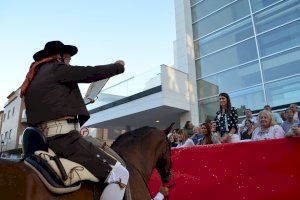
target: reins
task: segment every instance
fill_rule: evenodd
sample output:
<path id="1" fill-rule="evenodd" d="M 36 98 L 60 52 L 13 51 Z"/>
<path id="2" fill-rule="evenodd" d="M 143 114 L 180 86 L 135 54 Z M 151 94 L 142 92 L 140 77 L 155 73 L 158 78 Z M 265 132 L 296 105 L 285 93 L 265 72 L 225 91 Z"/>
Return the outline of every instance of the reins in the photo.
<path id="1" fill-rule="evenodd" d="M 140 171 L 139 169 L 129 162 L 126 162 L 127 166 L 128 164 L 137 171 L 142 178 L 145 185 L 148 191 L 151 198 L 152 199 L 153 199 L 153 195 L 152 197 L 151 192 L 146 181 L 144 177 Z"/>

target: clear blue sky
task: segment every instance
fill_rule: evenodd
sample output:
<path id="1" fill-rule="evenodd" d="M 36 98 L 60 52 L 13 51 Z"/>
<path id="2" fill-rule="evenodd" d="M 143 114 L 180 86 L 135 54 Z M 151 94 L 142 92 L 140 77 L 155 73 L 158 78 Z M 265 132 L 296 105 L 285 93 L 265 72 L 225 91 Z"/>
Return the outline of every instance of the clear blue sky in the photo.
<path id="1" fill-rule="evenodd" d="M 68 0 L 53 0 L 49 1 L 31 0 L 3 0 L 0 4 L 0 67 L 1 71 L 0 86 L 0 110 L 2 110 L 7 96 L 21 85 L 32 61 L 32 55 L 37 51 L 43 48 L 45 43 L 52 40 L 60 40 L 66 44 L 71 44 L 77 46 L 79 50 L 78 54 L 72 58 L 71 64 L 76 65 L 90 65 L 105 64 L 113 62 L 118 59 L 123 59 L 126 63 L 124 75 L 114 78 L 122 80 L 135 74 L 141 73 L 161 64 L 173 65 L 173 42 L 175 39 L 175 17 L 174 4 L 173 0 L 152 0 L 148 1 L 134 0 L 129 1 L 119 0 L 110 1 L 98 0 L 86 0 L 82 1 Z"/>

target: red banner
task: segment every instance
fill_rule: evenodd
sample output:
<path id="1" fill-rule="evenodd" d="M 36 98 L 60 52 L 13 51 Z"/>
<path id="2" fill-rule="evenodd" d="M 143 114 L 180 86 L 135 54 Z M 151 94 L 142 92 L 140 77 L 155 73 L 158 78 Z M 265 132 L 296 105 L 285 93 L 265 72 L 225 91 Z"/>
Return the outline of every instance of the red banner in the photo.
<path id="1" fill-rule="evenodd" d="M 170 191 L 169 200 L 188 200 L 211 199 L 225 199 L 236 200 L 263 199 L 261 200 L 272 199 L 284 200 L 287 199 L 300 199 L 300 137 L 296 138 L 289 138 L 269 140 L 253 142 L 246 142 L 226 144 L 202 146 L 180 149 L 172 149 L 172 156 L 173 165 L 172 170 L 173 177 L 171 182 L 177 183 Z M 152 176 L 149 185 L 154 196 L 157 192 L 160 184 L 160 180 L 156 171 Z"/>

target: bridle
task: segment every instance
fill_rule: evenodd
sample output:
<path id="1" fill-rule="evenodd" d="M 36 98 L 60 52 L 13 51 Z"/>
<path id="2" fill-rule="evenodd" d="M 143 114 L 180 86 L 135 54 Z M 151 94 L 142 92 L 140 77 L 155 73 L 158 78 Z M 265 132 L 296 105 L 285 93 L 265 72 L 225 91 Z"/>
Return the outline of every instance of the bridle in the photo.
<path id="1" fill-rule="evenodd" d="M 161 177 L 162 182 L 165 183 L 169 182 L 169 181 L 171 177 L 171 170 L 167 172 L 165 170 L 164 173 L 159 172 Z M 171 144 L 168 138 L 166 138 L 167 144 L 166 143 L 167 147 L 166 152 L 163 152 L 162 154 L 162 158 L 163 158 L 167 159 L 164 157 L 168 156 L 167 153 L 168 155 L 168 150 L 170 155 L 171 148 Z M 163 167 L 164 167 L 163 163 L 164 164 L 163 162 L 162 164 L 158 166 Z M 172 164 L 172 163 L 170 163 L 170 169 Z M 163 177 L 162 174 L 167 175 Z M 169 161 L 171 162 L 171 160 Z"/>

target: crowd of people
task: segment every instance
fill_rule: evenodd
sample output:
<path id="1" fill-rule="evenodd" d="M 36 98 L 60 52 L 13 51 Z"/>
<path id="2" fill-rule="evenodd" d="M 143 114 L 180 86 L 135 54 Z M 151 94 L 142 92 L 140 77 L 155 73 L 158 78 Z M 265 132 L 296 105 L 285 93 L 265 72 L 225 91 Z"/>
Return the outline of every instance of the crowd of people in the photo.
<path id="1" fill-rule="evenodd" d="M 239 121 L 237 109 L 231 105 L 230 96 L 226 93 L 221 93 L 219 96 L 219 107 L 214 120 L 208 122 L 202 123 L 198 126 L 193 125 L 191 121 L 187 121 L 182 129 L 176 129 L 171 133 L 169 135 L 172 147 L 177 148 L 187 147 L 197 145 L 203 145 L 227 143 L 245 141 L 272 139 L 295 136 L 300 136 L 300 113 L 297 108 L 297 104 L 292 104 L 281 113 L 272 112 L 271 106 L 265 105 L 263 110 L 258 113 L 257 117 L 253 116 L 251 109 L 244 109 L 245 119 L 239 124 L 238 119 Z"/>

